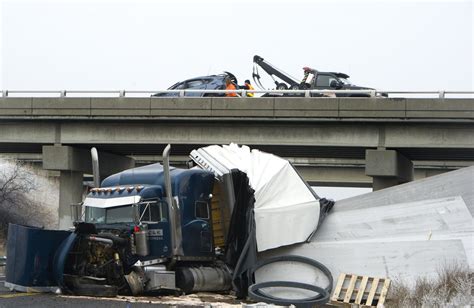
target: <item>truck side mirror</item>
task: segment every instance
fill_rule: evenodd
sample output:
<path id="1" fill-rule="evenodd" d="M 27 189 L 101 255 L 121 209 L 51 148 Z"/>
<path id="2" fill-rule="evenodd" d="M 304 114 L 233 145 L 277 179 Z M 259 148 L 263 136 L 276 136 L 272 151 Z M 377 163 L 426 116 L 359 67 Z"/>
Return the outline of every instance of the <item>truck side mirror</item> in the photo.
<path id="1" fill-rule="evenodd" d="M 82 222 L 82 210 L 83 202 L 80 203 L 70 204 L 71 216 L 73 222 Z"/>

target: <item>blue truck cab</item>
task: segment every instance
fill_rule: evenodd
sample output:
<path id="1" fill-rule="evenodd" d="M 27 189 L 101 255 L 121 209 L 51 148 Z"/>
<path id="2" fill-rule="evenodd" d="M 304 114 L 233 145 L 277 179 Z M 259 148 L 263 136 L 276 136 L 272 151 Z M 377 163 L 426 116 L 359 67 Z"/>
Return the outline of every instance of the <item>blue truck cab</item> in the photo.
<path id="1" fill-rule="evenodd" d="M 142 260 L 173 257 L 171 237 L 173 225 L 170 219 L 170 207 L 165 197 L 165 191 L 164 170 L 161 164 L 158 163 L 131 169 L 110 176 L 102 181 L 100 188 L 92 188 L 84 201 L 85 213 L 85 222 L 94 224 L 97 230 L 124 229 L 146 231 L 149 250 L 148 256 L 140 256 Z M 177 256 L 181 259 L 206 258 L 213 258 L 214 253 L 210 205 L 211 195 L 214 183 L 214 176 L 211 172 L 200 169 L 186 169 L 170 168 L 172 195 L 178 209 L 181 235 L 181 253 Z"/>
<path id="2" fill-rule="evenodd" d="M 154 164 L 126 170 L 108 177 L 99 185 L 98 177 L 94 179 L 95 187 L 90 190 L 82 204 L 83 220 L 78 214 L 82 211 L 75 211 L 74 230 L 55 232 L 17 225 L 9 226 L 9 256 L 21 255 L 24 250 L 30 251 L 22 258 L 18 258 L 18 262 L 12 263 L 7 271 L 7 280 L 11 289 L 24 290 L 29 286 L 41 287 L 70 294 L 92 296 L 134 295 L 166 291 L 189 293 L 203 291 L 228 291 L 231 287 L 231 269 L 223 262 L 222 254 L 216 252 L 215 246 L 222 247 L 221 239 L 213 233 L 213 216 L 216 230 L 222 223 L 221 218 L 213 212 L 228 203 L 212 197 L 215 188 L 219 196 L 219 181 L 212 172 L 198 168 L 186 169 L 173 168 L 169 166 L 169 145 L 163 153 L 164 165 Z M 43 261 L 44 267 L 36 268 L 37 259 Z M 48 241 L 49 245 L 37 245 L 42 241 Z M 21 240 L 21 245 L 17 245 L 16 240 Z"/>

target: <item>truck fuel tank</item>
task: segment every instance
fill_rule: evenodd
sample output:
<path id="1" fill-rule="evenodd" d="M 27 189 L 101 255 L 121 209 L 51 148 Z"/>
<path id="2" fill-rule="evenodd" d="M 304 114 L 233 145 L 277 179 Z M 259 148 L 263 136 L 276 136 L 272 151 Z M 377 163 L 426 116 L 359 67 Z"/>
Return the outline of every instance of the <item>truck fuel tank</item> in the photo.
<path id="1" fill-rule="evenodd" d="M 141 231 L 136 231 L 134 232 L 135 240 L 136 254 L 140 256 L 148 256 L 149 254 L 148 234 L 148 230 L 139 230 Z"/>
<path id="2" fill-rule="evenodd" d="M 214 266 L 201 266 L 199 267 L 181 267 L 176 269 L 176 286 L 186 293 L 205 291 L 226 291 L 231 289 L 231 274 L 226 268 Z"/>

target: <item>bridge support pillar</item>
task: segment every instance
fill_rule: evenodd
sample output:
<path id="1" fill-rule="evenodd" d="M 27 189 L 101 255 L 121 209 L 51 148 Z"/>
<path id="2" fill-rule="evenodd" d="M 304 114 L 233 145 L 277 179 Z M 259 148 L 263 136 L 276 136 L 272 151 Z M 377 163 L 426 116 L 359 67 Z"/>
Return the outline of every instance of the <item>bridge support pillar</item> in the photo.
<path id="1" fill-rule="evenodd" d="M 373 182 L 372 186 L 374 191 L 412 181 L 414 177 L 414 170 L 413 163 L 407 158 L 400 153 L 394 150 L 366 150 L 366 166 L 365 173 L 373 178 Z"/>
<path id="2" fill-rule="evenodd" d="M 81 202 L 83 197 L 84 190 L 83 183 L 83 172 L 67 171 L 60 171 L 59 188 L 59 206 L 58 210 L 59 220 L 59 229 L 67 229 L 73 225 L 71 214 L 71 204 L 76 204 Z"/>
<path id="3" fill-rule="evenodd" d="M 60 171 L 59 207 L 58 212 L 60 229 L 66 229 L 72 226 L 71 209 L 71 204 L 76 204 L 82 201 L 84 192 L 83 177 L 84 173 L 92 174 L 92 166 L 90 150 L 60 145 L 53 146 L 43 146 L 43 169 Z M 99 162 L 100 174 L 102 178 L 111 174 L 134 167 L 134 159 L 108 153 L 99 152 Z"/>

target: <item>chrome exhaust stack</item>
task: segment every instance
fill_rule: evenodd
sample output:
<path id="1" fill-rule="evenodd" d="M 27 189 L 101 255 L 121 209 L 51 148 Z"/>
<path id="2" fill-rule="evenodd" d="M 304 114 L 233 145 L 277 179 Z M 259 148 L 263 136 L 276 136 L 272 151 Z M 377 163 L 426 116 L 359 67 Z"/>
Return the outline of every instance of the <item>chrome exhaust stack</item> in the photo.
<path id="1" fill-rule="evenodd" d="M 171 146 L 169 143 L 165 148 L 162 155 L 163 157 L 163 162 L 164 178 L 165 186 L 166 200 L 168 204 L 169 213 L 170 217 L 171 235 L 171 243 L 173 251 L 174 256 L 183 256 L 182 238 L 180 218 L 179 205 L 177 201 L 173 198 L 172 193 L 169 158 Z"/>
<path id="2" fill-rule="evenodd" d="M 94 147 L 91 148 L 92 167 L 93 173 L 93 177 L 94 187 L 100 187 L 100 176 L 99 167 L 98 152 L 96 148 Z"/>

